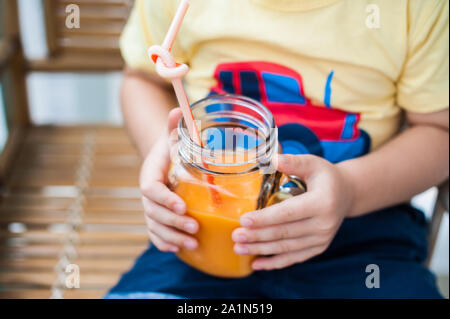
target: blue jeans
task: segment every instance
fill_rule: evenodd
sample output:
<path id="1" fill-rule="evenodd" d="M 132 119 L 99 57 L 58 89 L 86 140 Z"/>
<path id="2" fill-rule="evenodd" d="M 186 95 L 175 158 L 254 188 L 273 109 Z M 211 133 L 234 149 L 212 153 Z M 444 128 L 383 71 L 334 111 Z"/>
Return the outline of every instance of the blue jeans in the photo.
<path id="1" fill-rule="evenodd" d="M 345 220 L 329 248 L 322 254 L 310 260 L 280 270 L 266 271 L 257 271 L 248 277 L 239 279 L 227 279 L 219 278 L 202 273 L 180 261 L 174 254 L 161 252 L 152 246 L 139 257 L 131 270 L 124 274 L 118 283 L 105 298 L 286 298 L 442 298 L 437 287 L 435 277 L 423 264 L 427 255 L 426 224 L 423 213 L 407 205 L 400 205 L 360 217 Z M 366 271 L 366 266 L 374 264 L 379 267 L 379 288 L 367 288 L 365 279 L 372 274 Z"/>

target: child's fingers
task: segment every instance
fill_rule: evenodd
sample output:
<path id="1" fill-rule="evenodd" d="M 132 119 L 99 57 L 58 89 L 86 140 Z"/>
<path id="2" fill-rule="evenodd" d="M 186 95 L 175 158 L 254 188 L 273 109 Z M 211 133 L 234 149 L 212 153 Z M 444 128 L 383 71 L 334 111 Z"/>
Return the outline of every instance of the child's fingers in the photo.
<path id="1" fill-rule="evenodd" d="M 193 234 L 198 231 L 198 224 L 196 220 L 190 217 L 177 215 L 168 209 L 150 201 L 147 199 L 143 199 L 145 212 L 145 215 L 159 223 L 169 226 L 174 227 L 180 230 Z"/>
<path id="2" fill-rule="evenodd" d="M 278 166 L 277 169 L 281 172 L 287 175 L 293 175 L 298 177 L 304 180 L 308 180 L 308 178 L 324 165 L 325 160 L 319 157 L 312 155 L 297 155 L 281 154 L 277 156 L 276 162 Z"/>
<path id="3" fill-rule="evenodd" d="M 235 244 L 234 251 L 239 255 L 270 255 L 279 254 L 296 251 L 302 250 L 319 245 L 325 245 L 324 238 L 314 235 L 291 239 L 287 239 L 269 242 L 253 243 L 242 244 L 242 243 Z"/>
<path id="4" fill-rule="evenodd" d="M 232 232 L 232 237 L 233 241 L 241 243 L 261 242 L 278 240 L 282 239 L 297 238 L 302 236 L 309 235 L 313 234 L 315 230 L 314 223 L 310 217 L 301 221 L 259 228 L 238 228 Z"/>
<path id="5" fill-rule="evenodd" d="M 149 232 L 149 237 L 151 241 L 160 251 L 167 252 L 174 252 L 174 253 L 179 251 L 179 247 L 176 246 L 168 243 L 164 241 L 156 235 L 150 231 Z"/>
<path id="6" fill-rule="evenodd" d="M 171 210 L 180 215 L 185 213 L 186 207 L 184 202 L 178 195 L 173 192 L 164 184 L 156 181 L 152 181 L 152 182 L 145 186 L 141 187 L 141 191 L 144 196 L 143 202 L 144 208 L 146 204 L 145 199 L 146 199 L 150 202 L 154 202 Z"/>
<path id="7" fill-rule="evenodd" d="M 314 209 L 317 205 L 314 194 L 308 192 L 303 194 L 286 200 L 278 204 L 267 207 L 257 211 L 247 213 L 241 216 L 240 223 L 243 227 L 250 228 L 257 228 L 297 221 L 314 216 Z"/>
<path id="8" fill-rule="evenodd" d="M 151 233 L 157 236 L 165 243 L 179 247 L 183 247 L 190 250 L 196 249 L 198 245 L 196 239 L 183 233 L 178 231 L 173 228 L 161 224 L 150 218 L 146 217 L 147 225 Z"/>

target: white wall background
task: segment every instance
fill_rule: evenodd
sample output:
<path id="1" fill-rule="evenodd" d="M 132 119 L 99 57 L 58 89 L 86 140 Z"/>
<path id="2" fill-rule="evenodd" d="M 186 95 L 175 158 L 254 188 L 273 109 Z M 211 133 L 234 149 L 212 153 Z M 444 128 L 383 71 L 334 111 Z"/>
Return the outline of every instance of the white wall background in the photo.
<path id="1" fill-rule="evenodd" d="M 38 59 L 45 58 L 48 52 L 46 42 L 45 25 L 43 17 L 43 8 L 41 0 L 18 0 L 19 10 L 20 27 L 23 47 L 27 58 L 32 59 Z"/>
<path id="2" fill-rule="evenodd" d="M 3 99 L 2 92 L 2 87 L 0 83 L 0 152 L 1 152 L 6 142 L 8 135 L 8 130 L 6 120 L 6 115 L 4 111 Z"/>
<path id="3" fill-rule="evenodd" d="M 60 73 L 49 74 L 43 73 L 34 73 L 28 76 L 27 80 L 30 111 L 33 122 L 37 124 L 52 124 L 67 125 L 80 123 L 89 124 L 95 124 L 104 123 L 121 125 L 122 121 L 120 109 L 120 95 L 121 73 L 117 72 L 103 74 L 90 74 Z"/>
<path id="4" fill-rule="evenodd" d="M 434 272 L 439 275 L 447 275 L 448 277 L 449 271 L 449 215 L 445 214 L 442 222 L 441 227 L 436 245 L 435 252 L 431 261 L 431 267 Z M 437 194 L 437 188 L 433 188 L 413 198 L 412 203 L 414 206 L 424 211 L 427 218 L 431 218 L 433 207 Z"/>

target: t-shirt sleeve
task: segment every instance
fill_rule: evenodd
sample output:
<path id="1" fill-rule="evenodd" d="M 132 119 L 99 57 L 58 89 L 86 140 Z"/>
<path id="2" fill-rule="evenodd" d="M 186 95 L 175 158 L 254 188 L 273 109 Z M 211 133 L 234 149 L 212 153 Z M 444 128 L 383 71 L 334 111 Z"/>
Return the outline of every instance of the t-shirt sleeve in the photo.
<path id="1" fill-rule="evenodd" d="M 136 0 L 127 23 L 122 33 L 120 40 L 120 46 L 121 52 L 126 64 L 130 68 L 152 73 L 156 73 L 155 69 L 155 65 L 148 55 L 148 48 L 153 45 L 162 43 L 169 28 L 176 9 L 174 1 L 166 0 Z M 176 61 L 182 63 L 187 63 L 185 56 L 176 41 L 172 48 L 172 53 Z"/>
<path id="2" fill-rule="evenodd" d="M 448 107 L 449 103 L 449 46 L 448 42 L 449 32 L 449 0 L 411 0 L 409 6 L 408 51 L 403 71 L 397 84 L 397 103 L 405 110 L 417 113 L 429 113 L 439 111 Z"/>

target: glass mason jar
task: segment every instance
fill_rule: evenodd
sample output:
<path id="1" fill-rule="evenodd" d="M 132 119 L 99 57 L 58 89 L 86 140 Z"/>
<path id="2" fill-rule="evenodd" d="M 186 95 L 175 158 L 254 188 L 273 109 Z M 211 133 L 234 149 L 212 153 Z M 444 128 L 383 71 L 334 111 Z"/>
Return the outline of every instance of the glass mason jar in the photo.
<path id="1" fill-rule="evenodd" d="M 273 157 L 279 150 L 277 131 L 273 117 L 269 110 L 258 102 L 246 97 L 234 95 L 216 95 L 201 100 L 192 105 L 192 111 L 202 139 L 202 146 L 194 143 L 190 137 L 184 121 L 180 120 L 178 128 L 178 138 L 169 175 L 169 184 L 172 190 L 184 200 L 187 206 L 187 214 L 199 222 L 199 230 L 195 236 L 200 244 L 196 250 L 179 249 L 178 257 L 188 264 L 208 274 L 223 277 L 243 277 L 252 273 L 251 263 L 256 256 L 239 256 L 233 250 L 234 243 L 231 238 L 232 231 L 240 226 L 239 221 L 240 216 L 247 212 L 257 210 L 295 195 L 303 193 L 306 189 L 301 181 L 294 177 L 287 177 L 276 171 L 273 164 Z"/>

